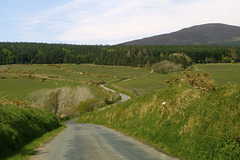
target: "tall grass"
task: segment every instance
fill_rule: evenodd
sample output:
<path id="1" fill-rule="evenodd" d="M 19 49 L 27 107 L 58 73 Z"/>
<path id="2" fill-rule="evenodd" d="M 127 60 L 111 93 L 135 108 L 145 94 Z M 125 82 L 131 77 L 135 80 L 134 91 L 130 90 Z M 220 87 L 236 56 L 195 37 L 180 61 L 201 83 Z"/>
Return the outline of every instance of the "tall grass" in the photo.
<path id="1" fill-rule="evenodd" d="M 39 109 L 27 107 L 21 107 L 1 105 L 0 103 L 0 159 L 5 157 L 13 152 L 19 150 L 21 147 L 34 139 L 39 137 L 43 135 L 43 134 L 52 130 L 59 127 L 60 126 L 59 122 L 55 116 L 52 113 L 44 111 Z"/>
<path id="2" fill-rule="evenodd" d="M 79 122 L 87 122 L 105 125 L 116 129 L 135 137 L 140 140 L 150 143 L 162 150 L 168 153 L 183 159 L 203 160 L 210 159 L 240 159 L 240 88 L 240 84 L 230 83 L 226 85 L 206 94 L 204 94 L 198 89 L 182 84 L 174 85 L 163 90 L 154 92 L 140 97 L 134 101 L 130 100 L 116 107 L 97 112 L 85 114 L 79 117 Z M 161 103 L 166 102 L 164 106 Z"/>

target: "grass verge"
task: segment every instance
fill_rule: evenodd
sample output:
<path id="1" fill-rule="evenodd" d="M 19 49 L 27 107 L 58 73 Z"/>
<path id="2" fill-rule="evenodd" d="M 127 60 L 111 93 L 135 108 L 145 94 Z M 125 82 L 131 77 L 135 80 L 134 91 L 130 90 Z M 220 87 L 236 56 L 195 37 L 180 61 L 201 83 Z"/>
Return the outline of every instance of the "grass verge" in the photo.
<path id="1" fill-rule="evenodd" d="M 40 109 L 28 107 L 20 107 L 8 105 L 1 105 L 0 103 L 0 159 L 5 159 L 9 157 L 9 155 L 10 155 L 22 149 L 23 145 L 24 146 L 35 139 L 40 137 L 46 133 L 51 131 L 57 128 L 59 128 L 60 124 L 56 116 L 51 113 L 47 111 L 44 111 Z"/>
<path id="2" fill-rule="evenodd" d="M 66 126 L 65 125 L 61 125 L 60 127 L 56 129 L 45 134 L 39 138 L 36 139 L 23 147 L 20 151 L 13 154 L 8 158 L 6 159 L 9 160 L 27 160 L 30 156 L 34 154 L 36 148 L 38 148 L 41 144 L 45 143 L 54 137 L 66 128 Z"/>
<path id="3" fill-rule="evenodd" d="M 236 160 L 240 159 L 240 89 L 240 85 L 236 83 L 229 83 L 226 85 L 218 88 L 214 91 L 204 94 L 198 89 L 180 83 L 180 84 L 169 87 L 163 90 L 156 91 L 142 96 L 134 100 L 130 100 L 115 107 L 109 108 L 105 110 L 81 115 L 79 118 L 79 122 L 84 123 L 93 123 L 107 126 L 116 129 L 144 142 L 149 143 L 166 152 L 181 159 L 198 160 L 217 159 L 228 160 L 226 159 Z M 164 106 L 161 103 L 166 102 Z"/>

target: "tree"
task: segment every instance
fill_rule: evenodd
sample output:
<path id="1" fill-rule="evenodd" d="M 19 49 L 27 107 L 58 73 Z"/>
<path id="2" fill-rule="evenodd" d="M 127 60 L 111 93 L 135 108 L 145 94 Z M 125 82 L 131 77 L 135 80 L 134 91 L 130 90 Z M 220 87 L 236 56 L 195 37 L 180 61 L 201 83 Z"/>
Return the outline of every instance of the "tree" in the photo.
<path id="1" fill-rule="evenodd" d="M 57 116 L 58 116 L 57 114 L 59 110 L 59 101 L 60 89 L 52 91 L 51 91 L 45 105 L 46 105 L 46 108 L 56 115 Z"/>
<path id="2" fill-rule="evenodd" d="M 182 70 L 183 66 L 180 64 L 176 64 L 172 62 L 165 60 L 161 62 L 159 62 L 153 65 L 152 70 L 153 68 L 153 72 L 158 73 L 166 74 L 170 72 Z"/>

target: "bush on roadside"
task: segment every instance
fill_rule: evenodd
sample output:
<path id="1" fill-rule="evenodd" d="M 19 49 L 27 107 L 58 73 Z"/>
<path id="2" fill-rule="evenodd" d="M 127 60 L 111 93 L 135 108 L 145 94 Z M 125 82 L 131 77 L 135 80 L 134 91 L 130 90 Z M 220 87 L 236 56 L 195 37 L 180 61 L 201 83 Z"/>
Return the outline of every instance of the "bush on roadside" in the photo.
<path id="1" fill-rule="evenodd" d="M 80 114 L 82 113 L 91 112 L 95 110 L 93 109 L 97 109 L 100 105 L 98 100 L 94 99 L 89 99 L 85 101 L 79 103 L 78 108 L 78 110 Z"/>

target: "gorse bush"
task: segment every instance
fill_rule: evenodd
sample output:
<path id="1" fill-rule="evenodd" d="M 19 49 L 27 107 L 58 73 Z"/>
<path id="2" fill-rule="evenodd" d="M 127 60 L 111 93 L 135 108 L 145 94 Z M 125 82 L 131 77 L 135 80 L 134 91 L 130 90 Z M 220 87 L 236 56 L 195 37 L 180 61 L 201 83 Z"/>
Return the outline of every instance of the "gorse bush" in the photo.
<path id="1" fill-rule="evenodd" d="M 15 151 L 19 149 L 24 145 L 32 140 L 41 136 L 45 133 L 59 127 L 60 126 L 59 122 L 56 117 L 52 113 L 38 109 L 35 108 L 25 107 L 8 106 L 0 104 L 0 159 L 1 159 L 10 152 Z"/>
<path id="2" fill-rule="evenodd" d="M 170 85 L 172 85 L 172 84 L 181 82 L 199 89 L 206 93 L 215 89 L 215 81 L 208 72 L 200 72 L 195 74 L 191 74 L 187 69 L 186 71 L 182 72 L 182 76 L 175 76 L 165 81 Z"/>

